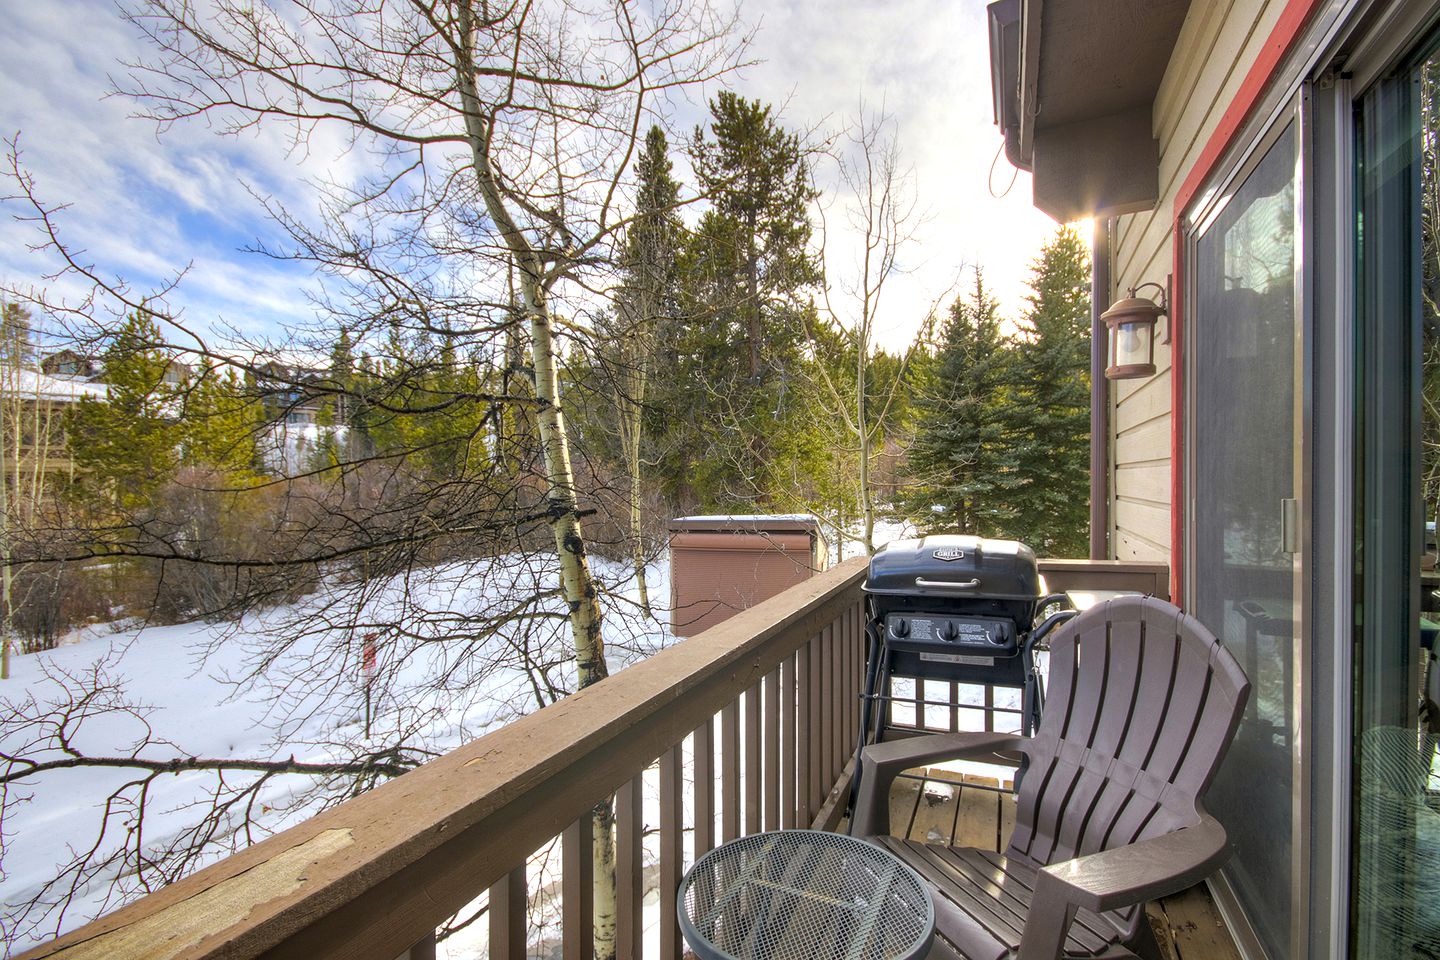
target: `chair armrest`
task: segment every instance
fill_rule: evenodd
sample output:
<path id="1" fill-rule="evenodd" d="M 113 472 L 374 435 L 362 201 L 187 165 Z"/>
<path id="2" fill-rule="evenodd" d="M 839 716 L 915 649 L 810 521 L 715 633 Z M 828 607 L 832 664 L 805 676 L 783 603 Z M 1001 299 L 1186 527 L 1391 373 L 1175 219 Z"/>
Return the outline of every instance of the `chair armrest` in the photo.
<path id="1" fill-rule="evenodd" d="M 1203 812 L 1198 823 L 1160 836 L 1048 866 L 1042 872 L 1055 876 L 1074 891 L 1073 898 L 1077 905 L 1098 912 L 1137 904 L 1184 890 L 1213 873 L 1231 854 L 1223 825 Z"/>
<path id="2" fill-rule="evenodd" d="M 1027 916 L 1018 960 L 1057 957 L 1077 908 L 1100 912 L 1134 905 L 1185 890 L 1211 874 L 1230 854 L 1225 829 L 1213 818 L 1201 812 L 1199 822 L 1167 834 L 1047 866 L 1037 876 L 1030 912 Z"/>
<path id="3" fill-rule="evenodd" d="M 859 838 L 889 833 L 889 792 L 895 778 L 902 771 L 931 762 L 951 760 L 996 753 L 1024 753 L 1028 751 L 1028 739 L 1013 734 L 985 732 L 964 732 L 917 736 L 868 746 L 861 750 L 858 794 L 850 825 L 850 834 Z"/>

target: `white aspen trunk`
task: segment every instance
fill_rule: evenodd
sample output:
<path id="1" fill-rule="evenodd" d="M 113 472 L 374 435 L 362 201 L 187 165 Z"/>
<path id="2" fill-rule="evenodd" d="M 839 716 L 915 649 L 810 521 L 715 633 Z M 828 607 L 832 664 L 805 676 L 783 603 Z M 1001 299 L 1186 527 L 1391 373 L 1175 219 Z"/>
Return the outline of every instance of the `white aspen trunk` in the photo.
<path id="1" fill-rule="evenodd" d="M 602 632 L 602 618 L 594 581 L 588 564 L 575 491 L 568 436 L 564 420 L 548 302 L 538 281 L 528 274 L 521 280 L 528 314 L 538 407 L 537 421 L 542 453 L 548 474 L 551 521 L 559 561 L 562 585 L 568 607 L 580 690 L 608 676 Z M 594 941 L 596 960 L 614 960 L 617 912 L 613 807 L 608 799 L 593 809 Z"/>
<path id="2" fill-rule="evenodd" d="M 0 563 L 4 563 L 0 570 L 0 679 L 9 679 L 13 628 L 12 588 L 13 576 L 11 567 L 13 524 L 11 496 L 12 471 L 18 483 L 22 411 L 19 396 L 18 358 L 14 357 L 11 343 L 12 356 L 5 358 L 3 375 L 0 379 L 0 390 L 4 394 L 0 401 Z"/>
<path id="3" fill-rule="evenodd" d="M 640 496 L 639 473 L 636 469 L 631 476 L 630 500 L 632 551 L 632 556 L 638 593 L 638 601 L 646 618 L 654 619 L 649 596 L 646 572 L 646 553 L 644 548 Z"/>
<path id="4" fill-rule="evenodd" d="M 549 489 L 550 521 L 558 557 L 562 589 L 567 605 L 580 690 L 608 676 L 597 592 L 588 563 L 578 509 L 568 437 L 563 416 L 549 302 L 543 280 L 543 262 L 539 252 L 515 221 L 490 159 L 490 130 L 476 90 L 473 59 L 475 22 L 468 2 L 458 6 L 461 47 L 456 71 L 476 180 L 488 212 L 497 226 L 516 266 L 523 306 L 528 316 L 537 405 L 536 420 Z M 606 798 L 592 810 L 592 853 L 594 893 L 594 953 L 597 960 L 615 960 L 616 918 L 615 836 L 612 800 Z"/>
<path id="5" fill-rule="evenodd" d="M 14 387 L 8 368 L 3 387 L 7 394 L 3 401 L 4 420 L 11 421 L 11 424 L 0 423 L 0 561 L 4 564 L 0 571 L 0 679 L 10 679 L 10 662 L 13 631 L 12 598 L 11 544 L 12 530 L 8 460 L 19 459 L 11 449 L 11 425 L 18 427 L 17 419 L 11 415 L 11 400 L 8 395 Z M 18 429 L 13 434 L 18 440 Z"/>
<path id="6" fill-rule="evenodd" d="M 857 345 L 857 393 L 856 397 L 857 417 L 857 431 L 859 443 L 859 491 L 863 520 L 863 544 L 867 555 L 874 555 L 874 543 L 875 514 L 870 482 L 871 433 L 867 421 L 866 376 L 867 370 L 868 320 L 867 316 L 865 330 Z"/>
<path id="7" fill-rule="evenodd" d="M 653 619 L 646 575 L 646 557 L 643 540 L 641 443 L 643 430 L 643 402 L 648 383 L 648 368 L 650 344 L 649 329 L 653 322 L 647 296 L 642 298 L 640 321 L 635 328 L 623 330 L 621 383 L 617 405 L 623 453 L 627 466 L 629 520 L 632 562 L 638 593 L 638 601 L 645 616 Z"/>
<path id="8" fill-rule="evenodd" d="M 638 593 L 638 601 L 645 616 L 653 619 L 646 575 L 646 556 L 643 539 L 641 489 L 641 472 L 640 451 L 642 404 L 641 398 L 627 398 L 624 402 L 629 408 L 623 415 L 631 421 L 625 439 L 629 487 L 630 532 L 633 564 Z M 637 378 L 638 389 L 643 393 L 645 378 L 643 370 Z"/>

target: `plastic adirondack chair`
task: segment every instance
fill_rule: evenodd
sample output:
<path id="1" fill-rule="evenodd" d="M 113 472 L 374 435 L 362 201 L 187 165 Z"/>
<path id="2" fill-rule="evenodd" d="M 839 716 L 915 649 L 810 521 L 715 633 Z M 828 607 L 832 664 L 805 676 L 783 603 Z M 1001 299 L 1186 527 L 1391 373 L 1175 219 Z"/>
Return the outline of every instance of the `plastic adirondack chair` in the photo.
<path id="1" fill-rule="evenodd" d="M 1214 871 L 1230 854 L 1224 828 L 1204 811 L 1201 800 L 1237 728 L 1250 686 L 1238 663 L 1199 622 L 1167 603 L 1151 598 L 1123 597 L 1095 606 L 1056 632 L 1051 642 L 1050 690 L 1040 728 L 1033 738 L 985 732 L 924 736 L 869 746 L 862 753 L 859 793 L 850 833 L 868 838 L 911 864 L 933 887 L 938 930 L 931 958 L 965 957 L 969 960 L 1160 957 L 1144 908 L 1145 901 L 1184 890 Z M 942 760 L 998 755 L 1027 755 L 1030 764 L 1019 788 L 1015 828 L 1005 853 L 907 841 L 889 837 L 889 796 L 894 778 L 903 770 Z"/>

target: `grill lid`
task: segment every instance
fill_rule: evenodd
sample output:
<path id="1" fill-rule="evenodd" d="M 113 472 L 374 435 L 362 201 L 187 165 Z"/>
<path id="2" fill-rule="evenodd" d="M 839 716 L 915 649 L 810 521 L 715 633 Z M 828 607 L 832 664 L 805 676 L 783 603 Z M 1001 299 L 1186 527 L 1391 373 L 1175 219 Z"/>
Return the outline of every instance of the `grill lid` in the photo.
<path id="1" fill-rule="evenodd" d="M 872 555 L 863 589 L 870 594 L 944 597 L 952 600 L 970 597 L 995 599 L 1036 600 L 1040 595 L 1040 579 L 1034 553 L 1029 547 L 1016 541 L 987 539 L 970 536 L 946 534 L 891 542 Z"/>

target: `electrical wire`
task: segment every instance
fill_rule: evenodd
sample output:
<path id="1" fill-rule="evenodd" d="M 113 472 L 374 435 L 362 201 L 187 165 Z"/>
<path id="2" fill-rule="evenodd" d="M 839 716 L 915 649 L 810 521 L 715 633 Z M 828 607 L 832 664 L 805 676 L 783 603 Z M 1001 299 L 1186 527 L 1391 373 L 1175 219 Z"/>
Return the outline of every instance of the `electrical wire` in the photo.
<path id="1" fill-rule="evenodd" d="M 1005 143 L 1003 138 L 992 161 L 987 179 L 987 188 L 994 199 L 1002 199 L 1010 193 L 1018 178 L 1019 168 L 1012 168 L 1012 176 L 1010 182 L 1002 192 L 996 193 L 993 182 L 995 168 L 1004 149 Z"/>

